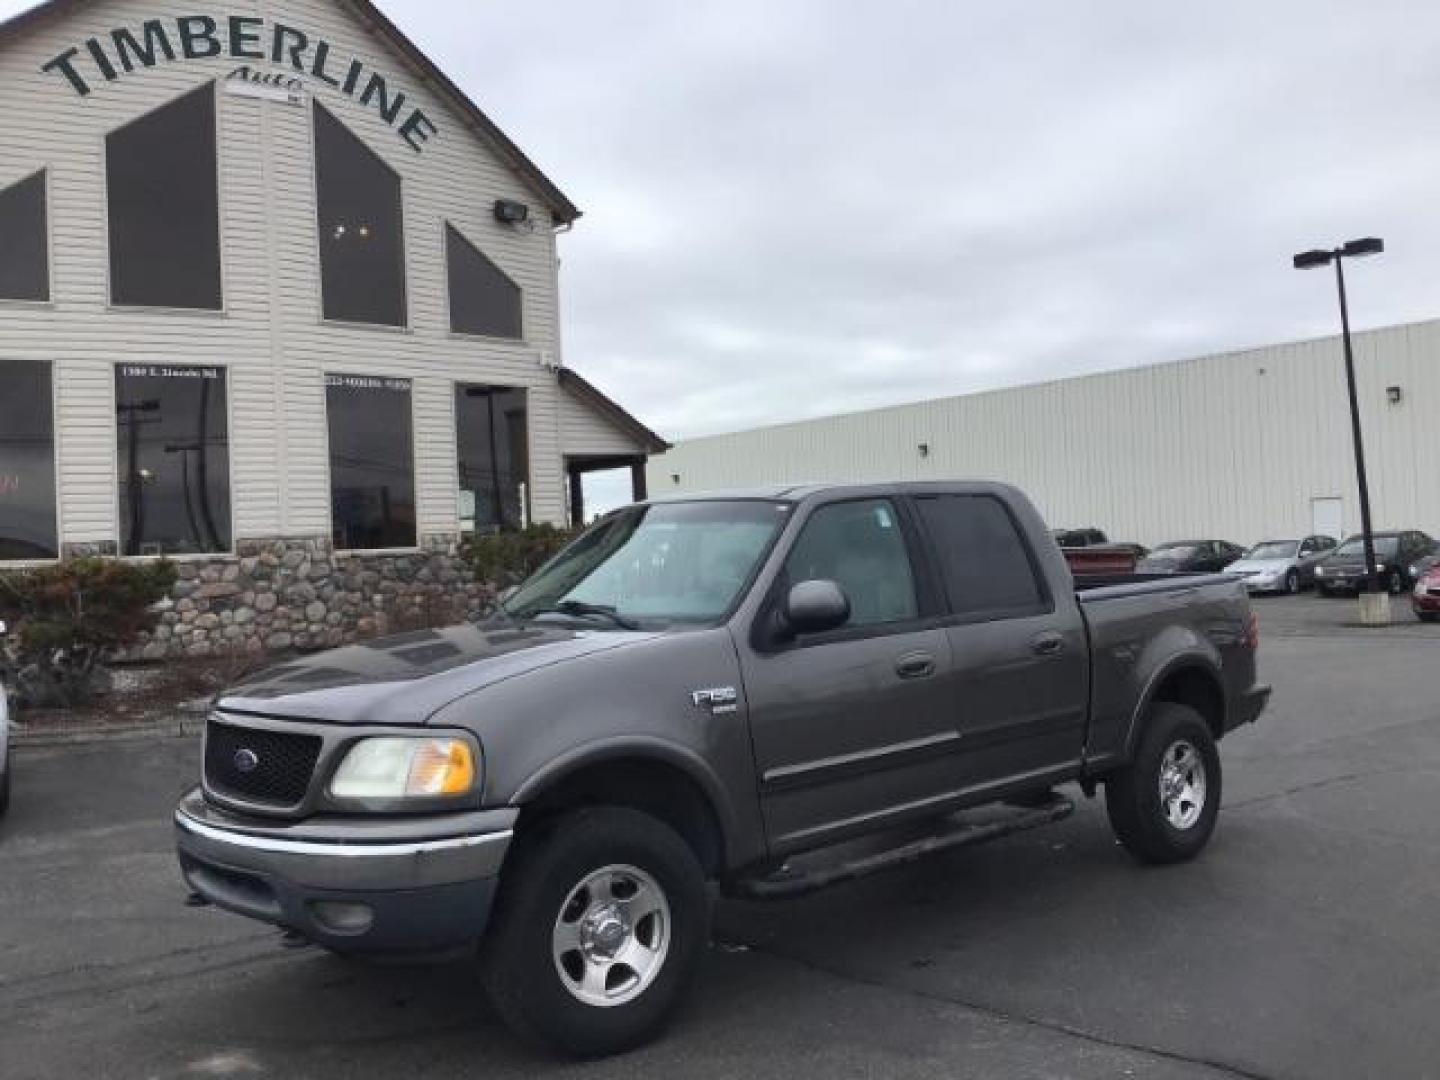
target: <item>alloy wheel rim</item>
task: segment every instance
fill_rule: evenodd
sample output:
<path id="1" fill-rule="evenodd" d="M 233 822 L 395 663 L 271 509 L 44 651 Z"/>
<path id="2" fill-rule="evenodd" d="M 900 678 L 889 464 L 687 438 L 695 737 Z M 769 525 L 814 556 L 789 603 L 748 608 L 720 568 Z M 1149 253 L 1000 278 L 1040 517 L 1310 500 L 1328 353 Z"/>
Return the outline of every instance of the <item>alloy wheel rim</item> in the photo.
<path id="1" fill-rule="evenodd" d="M 655 982 L 668 956 L 672 927 L 671 911 L 663 890 L 651 875 L 633 865 L 611 865 L 588 874 L 570 890 L 557 915 L 552 932 L 552 951 L 556 971 L 567 991 L 583 1004 L 595 1007 L 616 1007 L 635 1001 Z"/>
<path id="2" fill-rule="evenodd" d="M 1195 746 L 1187 740 L 1178 740 L 1169 746 L 1163 756 L 1158 783 L 1161 806 L 1166 819 L 1173 828 L 1183 831 L 1193 827 L 1199 820 L 1204 810 L 1207 788 L 1204 762 Z"/>

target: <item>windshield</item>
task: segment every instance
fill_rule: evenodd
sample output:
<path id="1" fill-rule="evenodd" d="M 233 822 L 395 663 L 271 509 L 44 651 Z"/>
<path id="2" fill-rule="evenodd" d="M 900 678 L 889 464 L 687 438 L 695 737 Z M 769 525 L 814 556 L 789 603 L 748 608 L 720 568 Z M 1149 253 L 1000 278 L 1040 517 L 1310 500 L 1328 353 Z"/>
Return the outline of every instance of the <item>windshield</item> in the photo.
<path id="1" fill-rule="evenodd" d="M 1265 542 L 1257 545 L 1245 554 L 1244 559 L 1256 561 L 1287 559 L 1295 557 L 1299 545 L 1297 541 L 1280 541 L 1276 542 Z"/>
<path id="2" fill-rule="evenodd" d="M 1392 557 L 1398 552 L 1398 537 L 1390 536 L 1375 536 L 1374 541 L 1374 547 L 1377 556 L 1387 556 Z M 1354 537 L 1345 541 L 1335 553 L 1339 556 L 1364 556 L 1364 543 L 1362 537 Z"/>
<path id="3" fill-rule="evenodd" d="M 1158 561 L 1180 561 L 1190 558 L 1198 552 L 1198 546 L 1194 544 L 1182 543 L 1163 545 L 1151 551 L 1147 558 Z"/>
<path id="4" fill-rule="evenodd" d="M 676 622 L 712 622 L 724 616 L 733 606 L 784 522 L 791 504 L 755 500 L 670 503 L 627 509 L 595 525 L 521 586 L 503 606 L 505 613 L 522 620 L 552 613 L 604 622 L 607 612 L 611 626 L 661 626 Z"/>

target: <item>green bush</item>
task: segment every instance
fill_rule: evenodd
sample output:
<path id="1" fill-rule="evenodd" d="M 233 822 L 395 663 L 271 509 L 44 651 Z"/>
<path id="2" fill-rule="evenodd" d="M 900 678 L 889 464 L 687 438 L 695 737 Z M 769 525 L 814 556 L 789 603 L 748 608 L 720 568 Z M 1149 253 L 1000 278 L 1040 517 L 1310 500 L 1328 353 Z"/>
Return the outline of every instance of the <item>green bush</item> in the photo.
<path id="1" fill-rule="evenodd" d="M 139 564 L 84 557 L 41 568 L 0 574 L 0 617 L 10 628 L 2 646 L 4 663 L 15 680 L 21 699 L 36 704 L 77 705 L 93 694 L 102 665 L 117 650 L 135 643 L 159 619 L 152 607 L 169 594 L 177 578 L 176 567 L 167 561 Z"/>
<path id="2" fill-rule="evenodd" d="M 577 535 L 576 531 L 561 529 L 549 524 L 534 524 L 522 530 L 500 532 L 473 538 L 467 545 L 465 554 L 477 579 L 503 590 L 524 580 Z"/>

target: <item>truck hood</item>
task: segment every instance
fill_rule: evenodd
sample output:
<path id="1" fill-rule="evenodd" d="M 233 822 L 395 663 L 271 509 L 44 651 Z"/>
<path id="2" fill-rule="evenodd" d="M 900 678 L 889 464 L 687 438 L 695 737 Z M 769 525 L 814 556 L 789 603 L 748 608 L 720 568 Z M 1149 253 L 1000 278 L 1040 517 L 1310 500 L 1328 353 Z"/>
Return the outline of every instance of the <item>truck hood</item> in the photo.
<path id="1" fill-rule="evenodd" d="M 221 695 L 216 706 L 225 711 L 344 724 L 421 725 L 444 705 L 494 684 L 550 666 L 605 651 L 637 645 L 657 636 L 653 633 L 579 629 L 567 626 L 534 623 L 467 625 L 411 633 L 329 651 L 267 669 Z"/>

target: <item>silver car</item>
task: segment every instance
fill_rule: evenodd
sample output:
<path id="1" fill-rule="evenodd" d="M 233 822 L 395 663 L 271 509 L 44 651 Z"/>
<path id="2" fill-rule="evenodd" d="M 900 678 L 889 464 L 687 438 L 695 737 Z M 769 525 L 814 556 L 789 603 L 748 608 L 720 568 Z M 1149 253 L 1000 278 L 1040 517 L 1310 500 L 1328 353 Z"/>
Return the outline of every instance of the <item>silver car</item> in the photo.
<path id="1" fill-rule="evenodd" d="M 1242 576 L 1250 593 L 1273 592 L 1294 594 L 1314 585 L 1316 564 L 1335 549 L 1337 542 L 1334 538 L 1325 536 L 1310 536 L 1299 540 L 1268 540 L 1255 545 L 1238 561 L 1230 565 L 1226 572 Z"/>

